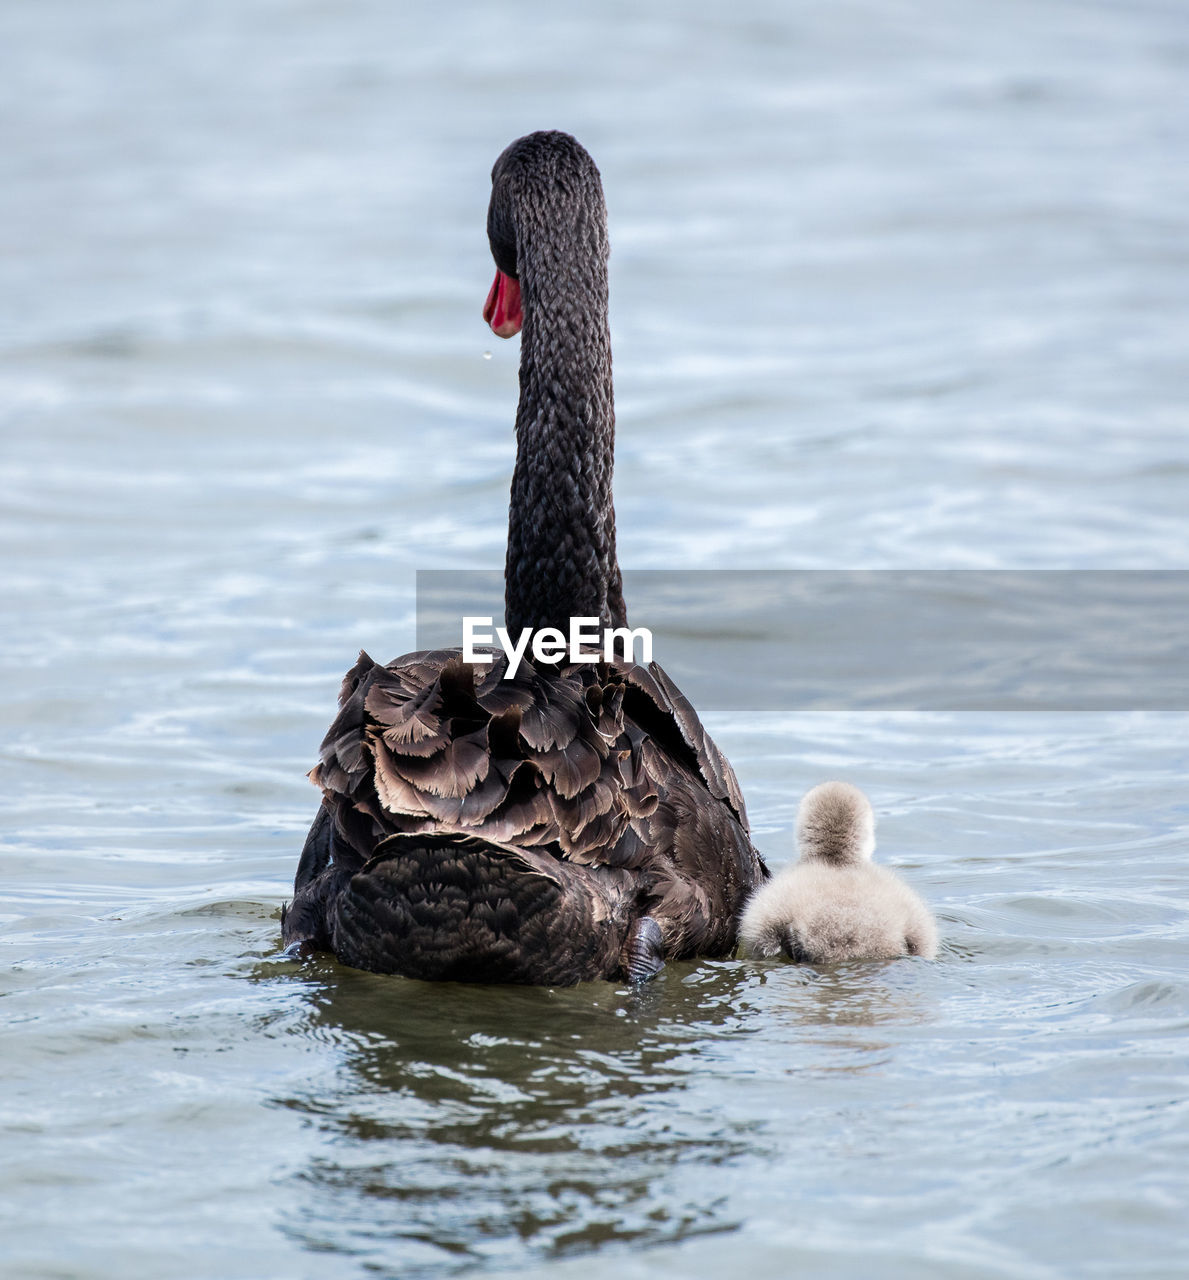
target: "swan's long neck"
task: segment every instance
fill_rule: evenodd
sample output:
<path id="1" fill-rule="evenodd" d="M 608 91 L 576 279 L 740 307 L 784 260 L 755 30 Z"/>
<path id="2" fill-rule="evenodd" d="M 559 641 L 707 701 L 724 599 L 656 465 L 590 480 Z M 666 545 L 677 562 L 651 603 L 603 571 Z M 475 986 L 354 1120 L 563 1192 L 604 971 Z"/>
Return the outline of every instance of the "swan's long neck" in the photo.
<path id="1" fill-rule="evenodd" d="M 518 263 L 523 311 L 519 404 L 516 423 L 517 457 L 512 481 L 506 571 L 505 623 L 514 638 L 522 628 L 554 626 L 566 632 L 571 616 L 598 617 L 605 624 L 626 624 L 616 547 L 612 484 L 614 444 L 614 415 L 608 311 L 606 235 L 601 207 L 568 209 L 569 218 L 559 218 L 555 209 L 526 210 L 518 221 L 519 244 Z"/>

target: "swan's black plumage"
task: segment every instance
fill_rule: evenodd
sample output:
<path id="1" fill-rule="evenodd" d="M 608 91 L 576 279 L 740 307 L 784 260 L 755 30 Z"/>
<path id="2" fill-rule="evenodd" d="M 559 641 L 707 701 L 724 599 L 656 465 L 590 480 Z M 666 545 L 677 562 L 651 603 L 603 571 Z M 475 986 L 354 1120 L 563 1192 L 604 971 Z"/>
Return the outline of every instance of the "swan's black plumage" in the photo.
<path id="1" fill-rule="evenodd" d="M 738 910 L 767 872 L 748 836 L 744 806 L 734 774 L 688 703 L 660 668 L 622 662 L 536 667 L 526 660 L 510 681 L 502 654 L 490 666 L 464 663 L 456 649 L 411 654 L 380 667 L 364 653 L 343 681 L 339 710 L 311 776 L 324 798 L 306 842 L 283 925 L 284 942 L 331 950 L 348 965 L 422 978 L 560 984 L 595 978 L 650 976 L 665 958 L 724 955 L 734 947 Z M 563 133 L 536 133 L 512 143 L 495 164 L 487 230 L 498 269 L 519 281 L 524 308 L 516 457 L 510 505 L 505 614 L 513 636 L 523 627 L 566 626 L 571 615 L 626 623 L 611 498 L 614 422 L 607 310 L 606 219 L 599 173 L 583 147 Z"/>
<path id="2" fill-rule="evenodd" d="M 626 619 L 616 548 L 612 483 L 614 422 L 608 306 L 606 214 L 600 176 L 589 154 L 568 135 L 548 132 L 529 135 L 510 145 L 494 164 L 488 224 L 494 259 L 502 271 L 513 247 L 523 303 L 520 397 L 516 421 L 517 455 L 512 484 L 506 564 L 506 625 L 513 636 L 523 627 L 568 627 L 569 616 L 597 617 L 621 625 Z"/>

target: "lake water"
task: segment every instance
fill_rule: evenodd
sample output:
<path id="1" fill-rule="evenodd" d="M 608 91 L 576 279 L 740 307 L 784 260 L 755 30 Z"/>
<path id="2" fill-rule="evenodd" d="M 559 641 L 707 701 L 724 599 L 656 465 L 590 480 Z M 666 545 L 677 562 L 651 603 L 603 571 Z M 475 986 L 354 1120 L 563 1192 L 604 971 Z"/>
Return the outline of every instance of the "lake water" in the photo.
<path id="1" fill-rule="evenodd" d="M 936 908 L 944 941 L 939 959 L 823 969 L 731 961 L 670 966 L 648 989 L 517 990 L 424 985 L 277 957 L 278 916 L 317 797 L 304 778 L 358 648 L 384 660 L 413 647 L 415 571 L 501 565 L 519 345 L 494 340 L 478 318 L 492 272 L 483 229 L 490 164 L 508 140 L 535 127 L 569 128 L 600 162 L 610 206 L 620 556 L 632 569 L 948 570 L 950 617 L 976 607 L 957 570 L 1188 569 L 1189 13 L 1177 3 L 786 3 L 407 6 L 46 0 L 0 6 L 0 562 L 3 575 L 0 1268 L 9 1277 L 537 1276 L 1166 1277 L 1184 1275 L 1189 1191 L 1189 718 L 1183 710 L 733 710 L 730 635 L 704 637 L 723 684 L 706 721 L 739 772 L 759 847 L 783 865 L 799 794 L 829 776 L 858 782 L 877 808 L 881 852 Z M 879 628 L 864 639 L 873 671 L 889 660 Z"/>

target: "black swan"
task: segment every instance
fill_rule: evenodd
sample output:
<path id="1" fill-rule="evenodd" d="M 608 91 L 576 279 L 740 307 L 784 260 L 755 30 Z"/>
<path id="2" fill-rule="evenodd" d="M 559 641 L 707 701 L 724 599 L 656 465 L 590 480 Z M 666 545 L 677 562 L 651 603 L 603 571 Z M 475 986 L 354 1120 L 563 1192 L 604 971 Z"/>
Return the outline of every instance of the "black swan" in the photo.
<path id="1" fill-rule="evenodd" d="M 342 683 L 338 711 L 310 776 L 324 796 L 305 844 L 281 930 L 290 955 L 328 949 L 347 965 L 417 978 L 564 985 L 590 979 L 647 980 L 670 958 L 729 955 L 736 943 L 736 915 L 767 871 L 751 840 L 736 777 L 683 696 L 658 666 L 616 661 L 551 666 L 524 661 L 510 680 L 502 653 L 489 666 L 470 664 L 452 649 L 410 654 L 382 667 L 364 653 Z M 487 230 L 497 273 L 483 316 L 501 337 L 522 330 L 516 462 L 512 481 L 506 568 L 506 628 L 513 637 L 523 628 L 567 627 L 571 615 L 626 625 L 612 501 L 614 422 L 608 316 L 606 214 L 599 172 L 585 149 L 563 132 L 538 132 L 512 143 L 494 164 Z"/>
<path id="2" fill-rule="evenodd" d="M 812 789 L 802 800 L 796 821 L 800 861 L 780 872 L 755 891 L 740 920 L 740 943 L 744 953 L 763 959 L 783 954 L 792 960 L 818 964 L 852 960 L 875 960 L 915 954 L 932 960 L 937 950 L 937 930 L 930 912 L 921 899 L 893 873 L 870 862 L 875 848 L 874 817 L 868 798 L 857 788 L 845 782 L 825 782 Z"/>

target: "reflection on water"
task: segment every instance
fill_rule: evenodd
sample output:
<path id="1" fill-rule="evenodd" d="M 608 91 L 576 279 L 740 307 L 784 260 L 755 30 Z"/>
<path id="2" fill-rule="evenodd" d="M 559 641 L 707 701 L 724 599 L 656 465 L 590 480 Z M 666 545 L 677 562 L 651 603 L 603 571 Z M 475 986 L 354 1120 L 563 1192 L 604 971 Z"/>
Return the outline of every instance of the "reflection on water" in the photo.
<path id="1" fill-rule="evenodd" d="M 906 977 L 888 966 L 848 965 L 819 971 L 730 962 L 675 966 L 655 985 L 638 993 L 599 983 L 561 990 L 438 986 L 353 972 L 321 959 L 316 980 L 304 983 L 305 1020 L 299 1033 L 333 1043 L 343 1050 L 343 1068 L 333 1090 L 299 1091 L 275 1101 L 306 1116 L 326 1139 L 326 1151 L 296 1176 L 305 1189 L 284 1228 L 309 1248 L 381 1255 L 405 1274 L 529 1257 L 557 1258 L 613 1243 L 660 1244 L 741 1226 L 728 1194 L 733 1168 L 796 1158 L 783 1133 L 760 1114 L 731 1114 L 706 1079 L 716 1067 L 750 1082 L 784 1076 L 878 1073 L 889 1061 L 892 1045 L 872 1032 L 882 1024 L 903 1025 L 925 1020 L 929 1005 Z M 747 1065 L 747 1040 L 766 1031 L 786 1044 L 787 1060 Z"/>
<path id="2" fill-rule="evenodd" d="M 522 1254 L 558 1257 L 609 1242 L 671 1242 L 738 1225 L 712 1171 L 745 1153 L 764 1151 L 762 1127 L 723 1116 L 689 1088 L 707 1050 L 728 1037 L 747 1034 L 737 1004 L 749 979 L 741 969 L 718 965 L 702 971 L 679 968 L 651 989 L 635 994 L 603 983 L 549 991 L 420 984 L 337 969 L 306 993 L 310 1035 L 330 1034 L 344 1046 L 344 1070 L 338 1090 L 278 1100 L 305 1114 L 332 1140 L 328 1153 L 300 1175 L 309 1190 L 287 1228 L 312 1247 L 364 1250 L 401 1240 L 401 1269 L 513 1259 Z"/>

